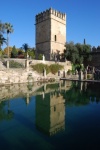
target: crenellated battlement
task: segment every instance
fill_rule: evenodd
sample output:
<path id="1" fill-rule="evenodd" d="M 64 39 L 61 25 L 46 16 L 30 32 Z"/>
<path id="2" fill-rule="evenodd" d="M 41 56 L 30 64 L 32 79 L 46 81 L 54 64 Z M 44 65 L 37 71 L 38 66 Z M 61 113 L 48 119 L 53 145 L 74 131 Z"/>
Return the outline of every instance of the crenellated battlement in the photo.
<path id="1" fill-rule="evenodd" d="M 51 17 L 51 15 L 53 15 L 61 19 L 66 21 L 66 14 L 64 13 L 62 13 L 58 11 L 51 8 L 47 10 L 40 13 L 36 15 L 36 24 L 43 21 L 44 20 L 45 20 Z"/>

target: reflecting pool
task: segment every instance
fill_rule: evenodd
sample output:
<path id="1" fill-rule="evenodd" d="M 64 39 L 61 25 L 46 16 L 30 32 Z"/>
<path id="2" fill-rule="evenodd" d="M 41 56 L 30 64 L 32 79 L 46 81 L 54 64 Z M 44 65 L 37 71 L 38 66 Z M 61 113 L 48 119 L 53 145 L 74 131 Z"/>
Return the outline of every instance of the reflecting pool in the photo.
<path id="1" fill-rule="evenodd" d="M 67 150 L 89 150 L 91 149 L 96 150 L 100 150 L 100 83 L 94 83 L 70 81 L 61 81 L 58 83 L 46 83 L 38 84 L 40 83 L 28 84 L 17 84 L 4 86 L 0 86 L 0 150 L 42 150 L 62 150 L 60 149 Z"/>

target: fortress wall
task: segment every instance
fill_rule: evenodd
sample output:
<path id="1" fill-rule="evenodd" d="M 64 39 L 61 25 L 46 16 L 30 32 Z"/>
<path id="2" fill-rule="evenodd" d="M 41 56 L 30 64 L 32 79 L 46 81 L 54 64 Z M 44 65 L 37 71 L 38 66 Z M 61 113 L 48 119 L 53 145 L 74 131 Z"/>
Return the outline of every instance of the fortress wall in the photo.
<path id="1" fill-rule="evenodd" d="M 47 10 L 42 12 L 37 15 L 36 16 L 36 47 L 37 57 L 40 54 L 44 54 L 46 59 L 46 60 L 50 60 L 51 59 L 50 55 L 53 51 L 53 53 L 57 53 L 59 51 L 61 53 L 65 52 L 64 51 L 65 46 L 64 48 L 64 46 L 66 42 L 66 14 L 60 12 L 51 8 Z"/>

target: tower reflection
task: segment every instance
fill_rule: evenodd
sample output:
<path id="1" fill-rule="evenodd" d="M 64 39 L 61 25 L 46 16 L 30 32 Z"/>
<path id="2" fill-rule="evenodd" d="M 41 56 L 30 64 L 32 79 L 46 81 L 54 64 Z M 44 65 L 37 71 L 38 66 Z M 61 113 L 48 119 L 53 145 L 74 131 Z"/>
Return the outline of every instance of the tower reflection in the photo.
<path id="1" fill-rule="evenodd" d="M 62 95 L 57 91 L 58 92 L 46 93 L 44 99 L 43 99 L 42 95 L 38 95 L 36 98 L 36 126 L 38 129 L 39 130 L 46 134 L 50 136 L 55 134 L 60 131 L 63 131 L 65 128 L 65 100 L 64 100 Z"/>

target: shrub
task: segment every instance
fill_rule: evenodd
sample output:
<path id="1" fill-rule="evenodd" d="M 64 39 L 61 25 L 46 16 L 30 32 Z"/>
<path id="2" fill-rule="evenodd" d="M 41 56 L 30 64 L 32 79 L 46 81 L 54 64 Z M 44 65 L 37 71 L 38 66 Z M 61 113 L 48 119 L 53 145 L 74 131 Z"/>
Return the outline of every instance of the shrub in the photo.
<path id="1" fill-rule="evenodd" d="M 43 56 L 42 54 L 39 54 L 38 59 L 41 60 L 42 60 Z"/>
<path id="2" fill-rule="evenodd" d="M 87 74 L 87 79 L 92 79 L 92 75 L 91 74 Z"/>
<path id="3" fill-rule="evenodd" d="M 67 73 L 69 76 L 72 72 L 70 69 L 68 69 Z"/>
<path id="4" fill-rule="evenodd" d="M 63 66 L 58 64 L 53 64 L 51 65 L 50 66 L 50 71 L 52 74 L 56 74 L 59 70 L 63 69 Z"/>
<path id="5" fill-rule="evenodd" d="M 55 80 L 55 78 L 51 78 L 50 77 L 49 82 L 54 82 Z"/>
<path id="6" fill-rule="evenodd" d="M 63 69 L 63 66 L 58 64 L 53 64 L 49 66 L 45 64 L 39 63 L 40 64 L 32 65 L 33 70 L 37 71 L 39 73 L 43 73 L 44 68 L 46 69 L 46 73 L 47 75 L 50 71 L 52 74 L 56 74 L 59 70 Z"/>
<path id="7" fill-rule="evenodd" d="M 9 67 L 12 68 L 24 68 L 24 65 L 22 63 L 16 62 L 13 60 L 9 62 Z"/>
<path id="8" fill-rule="evenodd" d="M 29 52 L 28 50 L 28 54 L 31 59 L 35 59 L 35 52 L 30 50 Z"/>
<path id="9" fill-rule="evenodd" d="M 46 69 L 46 73 L 47 75 L 50 71 L 49 66 L 45 65 L 46 64 L 38 63 L 40 64 L 32 65 L 33 70 L 37 71 L 39 73 L 43 73 L 44 67 Z"/>

